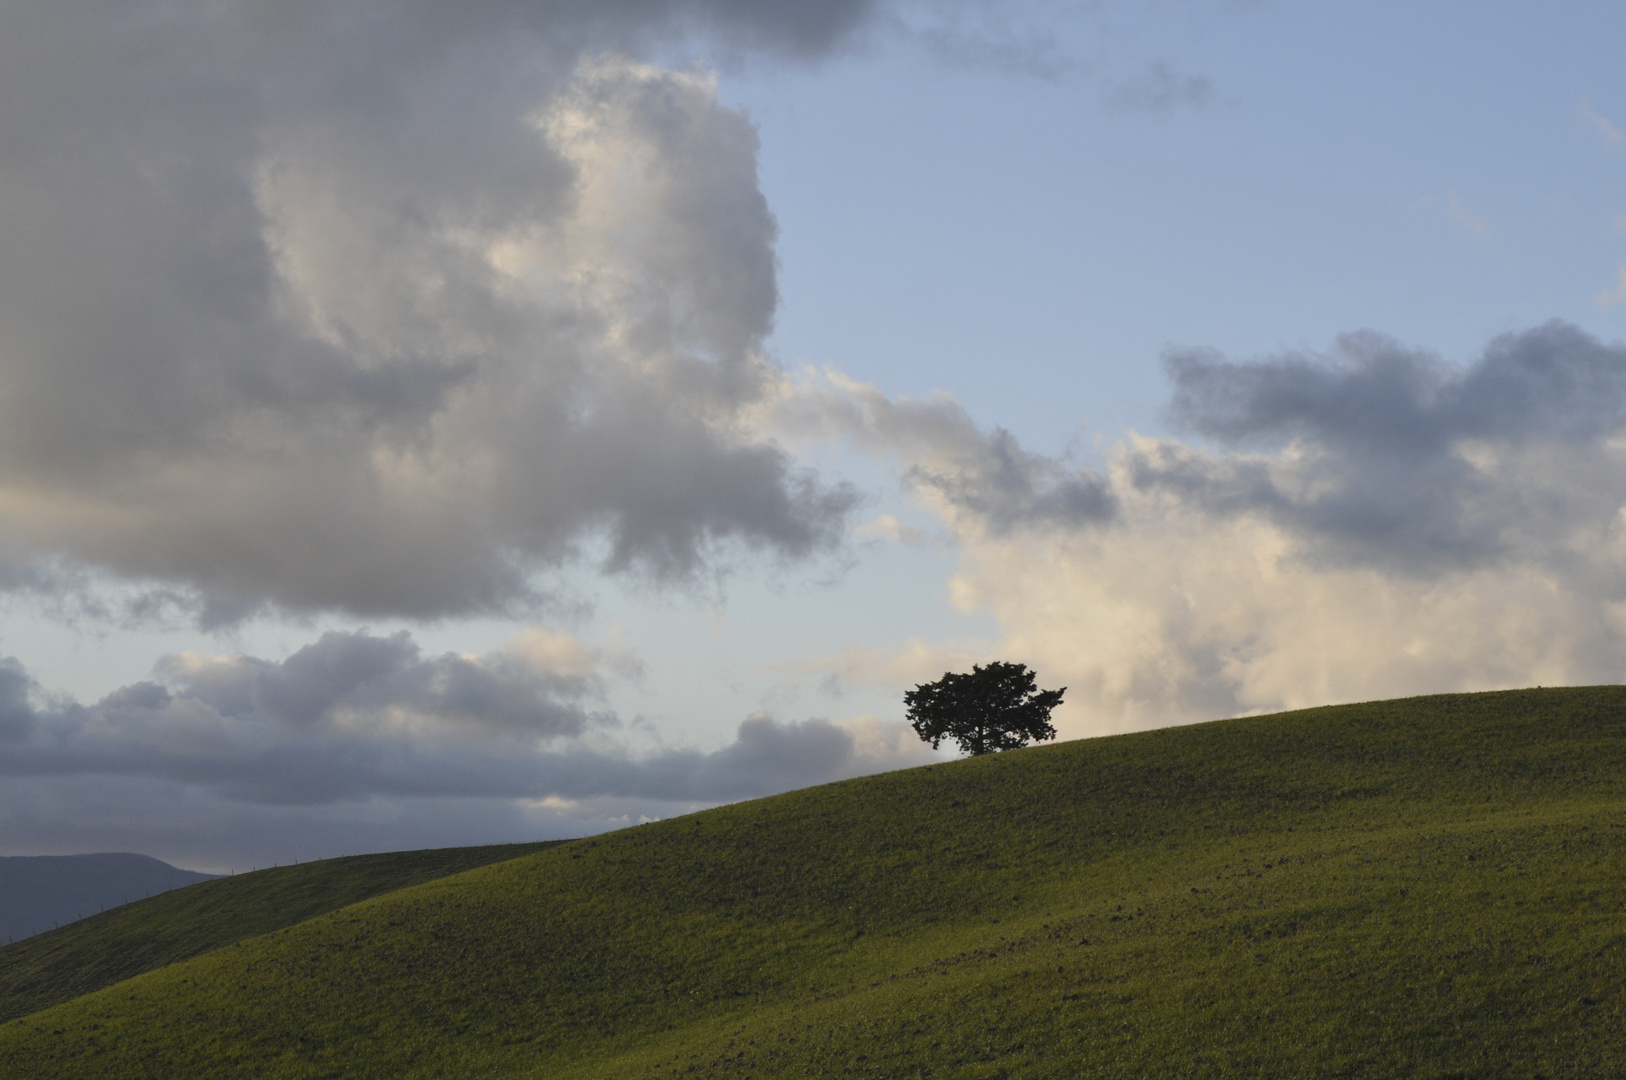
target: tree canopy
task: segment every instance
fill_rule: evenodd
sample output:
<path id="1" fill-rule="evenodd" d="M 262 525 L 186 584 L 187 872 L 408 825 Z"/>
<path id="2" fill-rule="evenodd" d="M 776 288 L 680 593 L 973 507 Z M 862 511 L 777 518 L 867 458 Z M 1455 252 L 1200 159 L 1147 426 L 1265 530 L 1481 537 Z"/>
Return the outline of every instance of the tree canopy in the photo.
<path id="1" fill-rule="evenodd" d="M 945 673 L 940 680 L 919 685 L 904 694 L 907 716 L 915 731 L 936 750 L 944 738 L 952 738 L 966 753 L 977 755 L 1018 748 L 1031 741 L 1054 740 L 1056 733 L 1048 718 L 1053 708 L 1060 703 L 1066 688 L 1044 691 L 1036 689 L 1036 674 L 1022 664 L 994 661 L 985 666 L 975 664 L 971 673 Z"/>

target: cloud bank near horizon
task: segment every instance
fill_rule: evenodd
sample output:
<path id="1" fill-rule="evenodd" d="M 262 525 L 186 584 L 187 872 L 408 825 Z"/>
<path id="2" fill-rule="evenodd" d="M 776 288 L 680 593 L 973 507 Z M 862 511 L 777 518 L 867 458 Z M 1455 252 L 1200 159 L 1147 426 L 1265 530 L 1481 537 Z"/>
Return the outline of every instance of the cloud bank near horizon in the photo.
<path id="1" fill-rule="evenodd" d="M 903 725 L 864 718 L 783 722 L 759 713 L 741 722 L 732 741 L 714 751 L 661 747 L 599 705 L 606 679 L 624 676 L 636 662 L 617 650 L 590 647 L 561 634 L 532 627 L 490 655 L 424 655 L 409 633 L 329 632 L 279 662 L 246 656 L 173 655 L 160 660 L 153 680 L 127 685 L 89 705 L 47 698 L 19 662 L 0 660 L 0 771 L 8 790 L 0 814 L 6 835 L 39 846 L 82 830 L 86 835 L 150 834 L 144 844 L 174 847 L 174 818 L 202 815 L 183 830 L 221 857 L 229 850 L 308 856 L 332 845 L 317 823 L 350 821 L 352 840 L 373 820 L 372 845 L 417 845 L 447 828 L 414 833 L 441 806 L 460 824 L 457 843 L 479 842 L 484 835 L 576 835 L 616 824 L 936 760 Z M 142 796 L 114 810 L 106 793 L 137 791 Z M 278 840 L 270 829 L 291 818 L 302 824 Z M 231 832 L 214 834 L 210 822 L 231 822 Z M 41 809 L 55 802 L 58 821 Z"/>

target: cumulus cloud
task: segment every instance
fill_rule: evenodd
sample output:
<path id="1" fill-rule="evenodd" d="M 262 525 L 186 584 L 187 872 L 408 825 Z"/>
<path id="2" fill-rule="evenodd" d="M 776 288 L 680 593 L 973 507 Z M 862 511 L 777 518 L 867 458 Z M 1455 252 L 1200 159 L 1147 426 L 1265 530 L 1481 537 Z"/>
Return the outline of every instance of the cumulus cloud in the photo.
<path id="1" fill-rule="evenodd" d="M 813 380 L 784 391 L 781 419 L 846 433 L 860 444 L 898 457 L 909 475 L 955 477 L 954 484 L 916 483 L 959 545 L 959 564 L 948 593 L 965 610 L 990 612 L 1001 626 L 1001 640 L 956 648 L 913 641 L 893 651 L 852 650 L 801 665 L 834 681 L 897 687 L 991 656 L 1024 661 L 1070 691 L 1057 725 L 1073 736 L 1347 700 L 1522 685 L 1616 681 L 1626 677 L 1626 348 L 1554 323 L 1495 339 L 1475 361 L 1461 367 L 1371 332 L 1345 335 L 1326 352 L 1237 361 L 1203 350 L 1171 353 L 1172 417 L 1191 438 L 1128 437 L 1100 474 L 1021 451 L 1026 472 L 991 467 L 1008 435 L 979 431 L 952 402 L 895 402 L 862 385 Z M 1090 513 L 1000 513 L 1001 505 L 1033 506 L 1034 476 L 1058 477 L 1095 494 Z"/>
<path id="2" fill-rule="evenodd" d="M 329 633 L 278 662 L 247 656 L 175 655 L 160 661 L 153 680 L 126 685 L 90 705 L 41 699 L 37 685 L 16 660 L 0 660 L 0 776 L 6 777 L 0 815 L 14 849 L 60 833 L 37 808 L 41 801 L 60 797 L 62 819 L 92 832 L 99 798 L 77 807 L 65 796 L 92 781 L 145 792 L 151 803 L 125 806 L 130 822 L 102 824 L 115 832 L 166 807 L 218 808 L 229 819 L 248 822 L 259 807 L 268 821 L 293 816 L 304 821 L 307 858 L 325 815 L 340 822 L 358 815 L 421 822 L 425 803 L 483 807 L 477 818 L 509 822 L 565 814 L 577 830 L 604 826 L 628 815 L 670 813 L 930 760 L 919 747 L 873 717 L 842 724 L 817 718 L 790 723 L 759 714 L 742 721 L 733 741 L 716 750 L 640 748 L 628 741 L 618 719 L 600 705 L 605 680 L 629 669 L 625 655 L 532 628 L 491 654 L 425 656 L 409 634 Z M 402 825 L 395 843 L 423 843 Z M 171 826 L 155 819 L 148 823 L 158 835 Z"/>
<path id="3" fill-rule="evenodd" d="M 1346 335 L 1325 357 L 1288 356 L 1237 364 L 1203 353 L 1174 354 L 1167 363 L 1175 386 L 1172 413 L 1197 433 L 1229 447 L 1279 447 L 1272 453 L 1215 455 L 1174 442 L 1146 443 L 1125 461 L 1131 483 L 1140 488 L 1174 493 L 1216 515 L 1260 514 L 1284 526 L 1310 558 L 1423 575 L 1505 561 L 1540 564 L 1557 574 L 1576 564 L 1576 533 L 1605 526 L 1626 499 L 1616 438 L 1626 420 L 1626 347 L 1606 345 L 1566 324 L 1554 323 L 1494 341 L 1479 361 L 1463 370 L 1374 334 Z"/>
<path id="4" fill-rule="evenodd" d="M 0 306 L 0 542 L 24 564 L 65 563 L 201 595 L 213 620 L 261 606 L 423 616 L 512 609 L 534 598 L 534 573 L 594 550 L 609 569 L 683 578 L 735 545 L 799 559 L 835 542 L 852 501 L 736 422 L 773 373 L 761 350 L 775 311 L 774 220 L 756 184 L 756 134 L 744 114 L 722 107 L 707 73 L 660 70 L 623 57 L 694 33 L 728 48 L 817 57 L 840 45 L 870 16 L 870 3 L 505 3 L 451 6 L 328 0 L 320 4 L 86 3 L 29 3 L 12 11 L 0 50 Z"/>
<path id="5" fill-rule="evenodd" d="M 941 52 L 1030 67 L 1058 64 L 1046 6 L 861 0 L 813 4 L 727 0 L 495 0 L 480 4 L 30 0 L 11 8 L 0 57 L 0 437 L 0 586 L 71 595 L 84 612 L 191 611 L 215 626 L 265 608 L 413 618 L 537 611 L 552 571 L 587 560 L 607 571 L 686 581 L 746 551 L 800 560 L 839 544 L 857 494 L 804 470 L 754 418 L 784 378 L 763 354 L 777 302 L 774 219 L 757 184 L 757 135 L 745 114 L 721 106 L 713 78 L 683 56 L 822 58 L 886 28 L 925 39 Z M 1002 528 L 1100 519 L 1111 502 L 1097 478 L 1033 455 L 922 402 L 917 420 L 974 434 L 912 473 L 919 487 Z M 120 606 L 93 595 L 107 581 L 144 590 Z"/>

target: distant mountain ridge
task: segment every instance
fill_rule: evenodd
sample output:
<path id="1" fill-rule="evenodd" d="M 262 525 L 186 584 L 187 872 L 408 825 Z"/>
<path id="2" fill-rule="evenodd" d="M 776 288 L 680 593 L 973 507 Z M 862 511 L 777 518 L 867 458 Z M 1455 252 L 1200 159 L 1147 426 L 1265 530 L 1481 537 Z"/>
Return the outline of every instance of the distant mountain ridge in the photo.
<path id="1" fill-rule="evenodd" d="M 59 856 L 0 856 L 0 943 L 20 939 L 146 896 L 212 879 L 213 875 L 180 869 L 148 856 L 128 852 Z"/>

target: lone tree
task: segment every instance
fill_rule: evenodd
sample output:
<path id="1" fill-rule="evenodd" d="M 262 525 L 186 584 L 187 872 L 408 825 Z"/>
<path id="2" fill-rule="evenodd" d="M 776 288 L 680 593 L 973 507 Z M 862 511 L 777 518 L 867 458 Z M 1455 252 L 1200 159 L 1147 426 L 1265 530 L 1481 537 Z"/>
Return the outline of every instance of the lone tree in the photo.
<path id="1" fill-rule="evenodd" d="M 1054 740 L 1056 733 L 1049 721 L 1051 710 L 1060 703 L 1066 688 L 1042 692 L 1036 689 L 1035 674 L 1024 665 L 997 661 L 984 666 L 975 665 L 969 674 L 946 673 L 937 681 L 919 685 L 904 695 L 908 718 L 916 732 L 936 750 L 945 737 L 954 739 L 963 751 L 976 755 L 1022 747 L 1030 741 Z"/>

